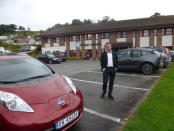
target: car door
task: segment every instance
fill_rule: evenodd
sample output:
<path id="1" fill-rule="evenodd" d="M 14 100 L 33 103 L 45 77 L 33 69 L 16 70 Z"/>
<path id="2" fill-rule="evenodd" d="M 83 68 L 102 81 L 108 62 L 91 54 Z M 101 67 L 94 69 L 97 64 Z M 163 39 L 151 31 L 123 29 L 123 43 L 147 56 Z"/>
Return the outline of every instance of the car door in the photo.
<path id="1" fill-rule="evenodd" d="M 141 50 L 132 50 L 131 55 L 132 62 L 131 63 L 132 69 L 136 70 L 139 69 L 140 64 L 141 66 L 142 61 L 142 57 Z"/>
<path id="2" fill-rule="evenodd" d="M 39 60 L 44 61 L 42 62 L 47 62 L 47 55 L 45 54 L 43 54 L 39 56 Z"/>
<path id="3" fill-rule="evenodd" d="M 123 50 L 119 52 L 118 53 L 118 69 L 121 70 L 127 70 L 131 68 L 130 65 L 131 63 L 130 50 Z"/>

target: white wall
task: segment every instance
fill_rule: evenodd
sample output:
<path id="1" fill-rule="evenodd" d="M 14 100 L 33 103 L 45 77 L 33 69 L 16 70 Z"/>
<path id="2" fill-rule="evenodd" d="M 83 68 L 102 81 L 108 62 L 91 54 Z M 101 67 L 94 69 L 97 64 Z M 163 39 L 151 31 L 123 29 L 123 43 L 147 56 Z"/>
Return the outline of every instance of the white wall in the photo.
<path id="1" fill-rule="evenodd" d="M 127 40 L 127 38 L 117 38 L 117 40 L 115 41 L 120 42 L 126 42 Z"/>
<path id="2" fill-rule="evenodd" d="M 102 39 L 101 42 L 101 48 L 104 49 L 106 47 L 104 47 L 107 42 L 109 42 L 109 39 Z"/>
<path id="3" fill-rule="evenodd" d="M 154 46 L 157 46 L 157 36 L 154 36 Z"/>
<path id="4" fill-rule="evenodd" d="M 74 41 L 70 41 L 70 50 L 76 50 L 76 43 L 78 42 Z"/>
<path id="5" fill-rule="evenodd" d="M 172 35 L 165 35 L 167 36 L 162 36 L 162 46 L 172 46 Z"/>
<path id="6" fill-rule="evenodd" d="M 149 37 L 140 37 L 140 47 L 145 47 L 149 46 Z"/>
<path id="7" fill-rule="evenodd" d="M 53 47 L 59 47 L 59 43 L 53 43 Z"/>
<path id="8" fill-rule="evenodd" d="M 92 49 L 92 40 L 85 40 L 85 49 Z M 89 46 L 86 46 L 87 45 Z"/>
<path id="9" fill-rule="evenodd" d="M 46 43 L 45 46 L 47 48 L 51 47 L 50 46 L 50 43 Z"/>
<path id="10" fill-rule="evenodd" d="M 65 46 L 61 46 L 57 47 L 52 47 L 46 48 L 48 47 L 42 47 L 42 52 L 44 55 L 46 51 L 47 53 L 49 51 L 51 53 L 54 51 L 58 51 L 65 52 L 66 49 Z"/>

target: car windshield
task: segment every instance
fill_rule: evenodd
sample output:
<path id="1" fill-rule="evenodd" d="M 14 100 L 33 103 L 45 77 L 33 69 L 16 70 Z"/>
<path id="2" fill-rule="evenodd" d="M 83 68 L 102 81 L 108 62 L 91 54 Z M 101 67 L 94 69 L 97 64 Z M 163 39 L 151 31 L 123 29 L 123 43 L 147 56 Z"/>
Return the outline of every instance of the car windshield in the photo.
<path id="1" fill-rule="evenodd" d="M 39 76 L 43 77 L 44 76 L 48 76 L 53 74 L 53 73 L 48 67 L 37 60 L 35 59 L 18 59 L 16 60 L 4 60 L 0 61 L 0 82 L 14 82 L 23 80 L 33 78 L 39 78 Z"/>
<path id="2" fill-rule="evenodd" d="M 52 58 L 56 57 L 52 54 L 48 54 L 47 53 L 48 57 Z"/>

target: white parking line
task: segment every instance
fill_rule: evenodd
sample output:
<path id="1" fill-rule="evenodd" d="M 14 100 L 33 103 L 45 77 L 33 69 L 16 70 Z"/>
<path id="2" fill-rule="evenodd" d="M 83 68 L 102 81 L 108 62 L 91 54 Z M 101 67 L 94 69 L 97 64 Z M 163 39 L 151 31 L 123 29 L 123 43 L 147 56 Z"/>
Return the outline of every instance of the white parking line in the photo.
<path id="1" fill-rule="evenodd" d="M 129 74 L 121 73 L 117 73 L 117 75 L 121 75 L 132 76 L 145 77 L 152 77 L 157 78 L 161 76 L 152 76 L 148 75 L 148 76 L 141 75 Z M 103 72 L 95 71 L 87 71 L 90 72 L 97 73 L 101 73 Z"/>
<path id="2" fill-rule="evenodd" d="M 89 113 L 100 117 L 103 118 L 116 122 L 120 123 L 120 118 L 116 118 L 108 115 L 106 114 L 100 113 L 90 109 L 86 108 L 84 108 L 84 111 Z"/>
<path id="3" fill-rule="evenodd" d="M 139 88 L 135 87 L 130 87 L 118 85 L 114 85 L 114 86 L 122 88 L 125 88 L 137 90 L 141 90 L 146 91 L 150 89 Z M 102 85 L 103 83 L 91 81 L 82 80 L 78 79 L 70 78 L 71 79 L 77 81 L 89 83 L 98 84 Z"/>

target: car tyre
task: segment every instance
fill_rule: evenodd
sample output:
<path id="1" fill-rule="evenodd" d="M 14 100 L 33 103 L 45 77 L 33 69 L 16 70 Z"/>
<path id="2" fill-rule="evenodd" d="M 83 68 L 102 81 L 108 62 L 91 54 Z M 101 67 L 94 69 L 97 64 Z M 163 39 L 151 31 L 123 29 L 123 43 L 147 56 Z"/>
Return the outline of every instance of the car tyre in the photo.
<path id="1" fill-rule="evenodd" d="M 152 64 L 148 63 L 144 63 L 141 67 L 141 72 L 142 70 L 143 74 L 148 75 L 152 74 L 154 71 L 154 66 Z"/>
<path id="2" fill-rule="evenodd" d="M 48 63 L 51 64 L 54 62 L 51 60 L 49 60 Z"/>

